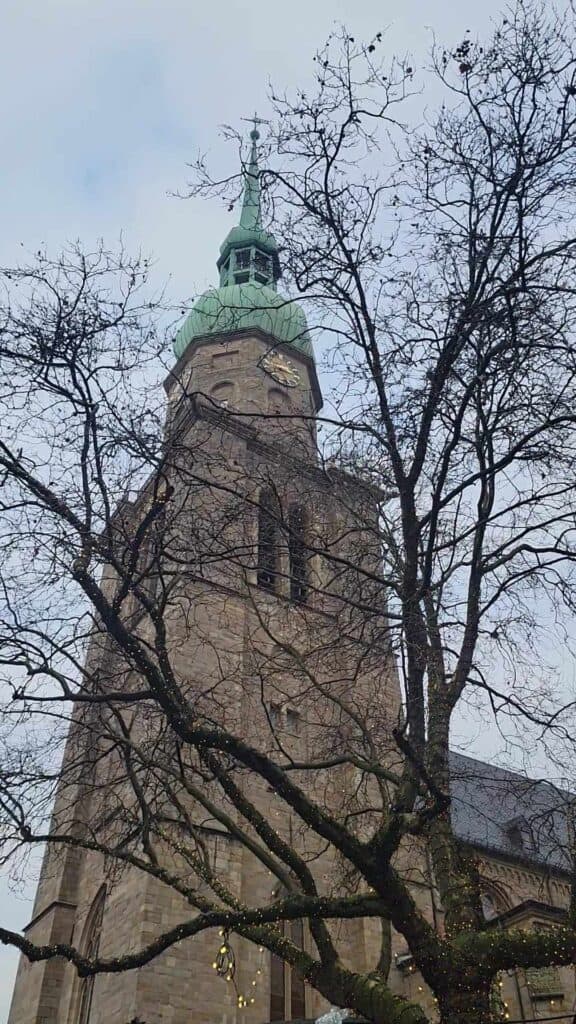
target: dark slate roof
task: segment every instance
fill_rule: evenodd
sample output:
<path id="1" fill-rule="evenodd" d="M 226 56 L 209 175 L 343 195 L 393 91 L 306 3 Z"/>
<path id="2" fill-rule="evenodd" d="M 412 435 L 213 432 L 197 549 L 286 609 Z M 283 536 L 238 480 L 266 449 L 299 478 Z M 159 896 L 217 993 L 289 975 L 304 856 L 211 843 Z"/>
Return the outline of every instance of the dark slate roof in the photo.
<path id="1" fill-rule="evenodd" d="M 576 799 L 573 795 L 554 786 L 543 780 L 535 780 L 451 751 L 451 814 L 454 831 L 460 839 L 474 846 L 507 858 L 534 863 L 552 870 L 568 871 L 570 866 L 566 809 Z"/>

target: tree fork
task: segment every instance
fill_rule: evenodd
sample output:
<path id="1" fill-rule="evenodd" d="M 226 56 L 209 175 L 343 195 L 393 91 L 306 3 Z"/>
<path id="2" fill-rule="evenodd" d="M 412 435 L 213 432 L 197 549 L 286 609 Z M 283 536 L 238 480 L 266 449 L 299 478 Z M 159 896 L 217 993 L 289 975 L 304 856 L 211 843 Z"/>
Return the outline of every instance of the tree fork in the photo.
<path id="1" fill-rule="evenodd" d="M 440 1024 L 494 1024 L 494 1015 L 492 1011 L 490 995 L 491 985 L 487 978 L 477 979 L 475 986 L 469 983 L 463 984 L 461 979 L 455 979 L 448 990 L 443 994 L 438 996 L 438 1001 L 440 1013 Z"/>

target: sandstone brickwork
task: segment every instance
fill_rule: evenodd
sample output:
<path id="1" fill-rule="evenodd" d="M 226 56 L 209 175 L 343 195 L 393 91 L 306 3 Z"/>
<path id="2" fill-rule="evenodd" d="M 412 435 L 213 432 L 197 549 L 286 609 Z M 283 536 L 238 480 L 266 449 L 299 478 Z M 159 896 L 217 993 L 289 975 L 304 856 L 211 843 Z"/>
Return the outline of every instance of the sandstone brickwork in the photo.
<path id="1" fill-rule="evenodd" d="M 380 556 L 374 530 L 380 494 L 341 470 L 322 464 L 317 454 L 315 417 L 321 401 L 313 360 L 258 332 L 245 331 L 201 340 L 189 346 L 167 381 L 168 409 L 166 436 L 173 515 L 166 564 L 173 590 L 165 619 L 172 664 L 184 690 L 219 721 L 265 751 L 274 750 L 279 738 L 294 759 L 332 752 L 347 740 L 349 725 L 339 714 L 336 695 L 349 702 L 370 728 L 384 761 L 395 757 L 391 734 L 402 713 L 397 671 L 379 617 L 359 630 L 354 607 L 382 600 L 380 591 L 354 574 L 359 560 L 377 576 Z M 235 988 L 217 975 L 212 965 L 220 940 L 217 933 L 177 943 L 138 971 L 98 975 L 91 986 L 89 1016 L 82 1009 L 87 994 L 74 969 L 61 961 L 20 965 L 8 1024 L 125 1024 L 136 1017 L 148 1024 L 262 1024 L 270 1018 L 270 954 L 242 939 L 234 940 L 237 988 L 255 1001 L 239 1010 Z M 40 944 L 71 940 L 84 948 L 89 941 L 92 909 L 104 892 L 98 954 L 111 958 L 135 951 L 191 915 L 189 905 L 170 887 L 132 867 L 116 868 L 97 852 L 51 849 L 47 852 L 28 936 Z M 306 511 L 311 552 L 306 602 L 292 599 L 287 547 L 280 550 L 275 592 L 258 585 L 258 495 L 272 487 L 282 510 L 296 505 Z M 567 903 L 567 887 L 563 876 L 484 855 L 481 869 L 498 914 L 525 904 L 518 925 L 530 927 Z M 130 817 L 130 790 L 114 753 L 94 758 L 91 777 L 65 770 L 54 813 L 54 822 L 83 829 L 104 818 L 104 809 L 125 804 L 125 821 Z M 275 879 L 240 843 L 204 814 L 202 824 L 207 850 L 230 891 L 251 907 L 270 899 Z M 264 817 L 303 854 L 313 858 L 315 876 L 324 892 L 338 891 L 343 868 L 287 811 L 267 785 L 251 782 L 250 798 Z M 504 977 L 502 988 L 511 1019 L 541 1014 L 561 998 L 561 1006 L 573 1006 L 574 984 L 571 970 L 562 973 L 562 995 L 535 1001 L 526 977 Z M 375 923 L 347 922 L 333 926 L 349 965 L 364 968 L 378 960 L 379 936 Z M 370 801 L 348 767 L 317 774 L 311 783 L 315 796 L 337 813 L 353 799 Z M 402 938 L 393 934 L 392 988 L 424 1003 L 433 1015 L 434 1002 L 410 964 Z M 432 923 L 443 928 L 424 848 L 409 851 L 412 892 Z M 169 737 L 160 739 L 155 714 L 143 704 L 133 727 L 138 743 L 153 745 L 158 759 L 173 757 Z M 289 388 L 274 382 L 262 363 L 270 352 L 282 354 L 297 369 L 297 384 Z M 138 680 L 115 668 L 104 638 L 96 638 L 88 657 L 99 659 L 113 685 L 137 686 Z M 327 1007 L 324 999 L 307 990 L 306 1015 L 314 1017 Z M 130 521 L 148 499 L 146 489 L 121 513 Z M 73 726 L 64 767 L 79 757 Z M 166 863 L 184 876 L 186 868 L 172 849 Z M 145 636 L 147 625 L 132 608 L 133 629 Z M 104 584 L 113 593 L 115 577 L 108 572 Z M 369 815 L 359 815 L 359 829 L 369 827 Z M 195 815 L 194 798 L 188 793 L 185 806 Z"/>

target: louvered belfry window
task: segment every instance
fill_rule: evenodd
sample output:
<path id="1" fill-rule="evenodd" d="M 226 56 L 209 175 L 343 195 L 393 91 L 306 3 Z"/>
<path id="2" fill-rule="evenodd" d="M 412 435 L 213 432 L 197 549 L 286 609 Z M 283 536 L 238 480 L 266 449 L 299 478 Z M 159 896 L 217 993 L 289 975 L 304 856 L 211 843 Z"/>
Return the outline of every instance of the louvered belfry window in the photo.
<path id="1" fill-rule="evenodd" d="M 290 570 L 290 595 L 292 600 L 301 604 L 306 603 L 309 589 L 307 547 L 306 543 L 307 523 L 306 513 L 303 507 L 293 503 L 289 508 L 288 513 L 289 541 L 288 539 Z"/>
<path id="2" fill-rule="evenodd" d="M 272 488 L 267 487 L 260 492 L 258 517 L 258 559 L 257 578 L 258 586 L 269 591 L 276 591 L 278 582 L 279 562 L 279 539 L 280 509 L 278 499 Z"/>

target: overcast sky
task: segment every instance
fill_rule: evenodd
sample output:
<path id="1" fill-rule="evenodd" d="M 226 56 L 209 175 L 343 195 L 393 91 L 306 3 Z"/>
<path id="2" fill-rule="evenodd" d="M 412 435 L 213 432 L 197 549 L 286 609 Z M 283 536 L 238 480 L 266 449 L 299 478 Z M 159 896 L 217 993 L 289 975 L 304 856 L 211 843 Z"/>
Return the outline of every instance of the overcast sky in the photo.
<path id="1" fill-rule="evenodd" d="M 168 194 L 186 185 L 186 165 L 199 149 L 224 160 L 217 127 L 224 122 L 238 127 L 255 109 L 265 117 L 268 80 L 290 88 L 312 73 L 311 58 L 336 22 L 344 22 L 359 39 L 385 29 L 389 52 L 411 53 L 416 70 L 425 60 L 433 29 L 438 38 L 450 45 L 460 41 L 466 29 L 482 34 L 504 5 L 496 0 L 364 0 L 290 0 L 286 2 L 223 0 L 4 0 L 0 5 L 0 140 L 0 263 L 22 260 L 23 247 L 33 252 L 44 242 L 52 252 L 78 237 L 88 246 L 100 237 L 114 245 L 121 232 L 128 250 L 155 254 L 159 278 L 172 280 L 172 294 L 180 299 L 214 283 L 217 249 L 231 222 L 219 205 L 175 200 Z M 30 893 L 16 896 L 5 885 L 0 891 L 2 925 L 21 929 L 30 917 Z M 17 959 L 11 951 L 0 949 L 0 1024 L 6 1021 Z"/>

